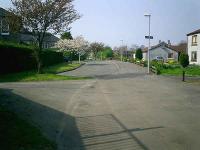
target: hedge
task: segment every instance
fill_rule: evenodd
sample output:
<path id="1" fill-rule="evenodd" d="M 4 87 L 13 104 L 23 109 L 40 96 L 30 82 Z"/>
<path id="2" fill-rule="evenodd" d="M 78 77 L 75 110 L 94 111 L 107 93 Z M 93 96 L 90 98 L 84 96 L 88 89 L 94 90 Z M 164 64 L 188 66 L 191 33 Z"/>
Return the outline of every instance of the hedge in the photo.
<path id="1" fill-rule="evenodd" d="M 36 66 L 36 61 L 34 56 L 33 47 L 29 46 L 27 46 L 15 43 L 9 42 L 0 41 L 0 74 L 5 74 L 10 73 L 36 69 L 37 65 Z M 64 61 L 63 56 L 63 54 L 59 52 L 49 51 L 43 51 L 41 57 L 43 66 L 47 66 L 52 65 L 58 63 L 60 63 Z"/>

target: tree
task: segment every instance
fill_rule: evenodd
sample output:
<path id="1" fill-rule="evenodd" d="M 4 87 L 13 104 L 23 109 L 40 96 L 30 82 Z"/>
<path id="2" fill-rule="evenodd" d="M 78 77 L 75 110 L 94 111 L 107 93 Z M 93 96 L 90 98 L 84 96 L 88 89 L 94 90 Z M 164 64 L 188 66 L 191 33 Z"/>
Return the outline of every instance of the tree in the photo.
<path id="1" fill-rule="evenodd" d="M 103 57 L 108 58 L 112 58 L 113 56 L 113 51 L 111 47 L 108 46 L 104 48 L 104 54 L 105 56 Z"/>
<path id="2" fill-rule="evenodd" d="M 14 7 L 14 9 L 11 8 L 13 14 L 21 17 L 21 20 L 24 28 L 28 29 L 28 31 L 32 32 L 32 34 L 34 38 L 34 44 L 36 48 L 34 49 L 35 57 L 36 57 L 38 73 L 41 73 L 42 64 L 41 59 L 42 46 L 44 41 L 45 36 L 48 30 L 49 31 L 54 31 L 55 34 L 68 29 L 69 24 L 70 24 L 81 17 L 77 14 L 77 13 L 72 3 L 73 0 L 11 0 Z"/>
<path id="3" fill-rule="evenodd" d="M 183 83 L 185 80 L 185 69 L 189 64 L 189 56 L 187 54 L 183 53 L 181 53 L 179 59 L 179 61 L 183 69 L 182 78 Z"/>
<path id="4" fill-rule="evenodd" d="M 137 59 L 142 60 L 143 56 L 142 50 L 141 49 L 137 49 L 136 51 L 136 55 L 135 56 Z"/>
<path id="5" fill-rule="evenodd" d="M 93 53 L 96 61 L 97 55 L 100 51 L 101 53 L 101 60 L 102 58 L 102 52 L 104 48 L 104 44 L 102 43 L 94 42 L 90 44 L 90 49 Z"/>
<path id="6" fill-rule="evenodd" d="M 81 36 L 79 36 L 75 38 L 71 40 L 72 39 L 66 39 L 62 40 L 62 39 L 57 42 L 56 46 L 62 50 L 60 51 L 71 51 L 76 52 L 79 56 L 79 64 L 81 60 L 81 56 L 85 54 L 87 52 L 89 43 Z"/>
<path id="7" fill-rule="evenodd" d="M 64 39 L 62 40 L 67 39 L 68 39 L 72 40 L 73 38 L 71 34 L 71 32 L 63 32 L 65 33 L 61 34 L 61 39 Z"/>

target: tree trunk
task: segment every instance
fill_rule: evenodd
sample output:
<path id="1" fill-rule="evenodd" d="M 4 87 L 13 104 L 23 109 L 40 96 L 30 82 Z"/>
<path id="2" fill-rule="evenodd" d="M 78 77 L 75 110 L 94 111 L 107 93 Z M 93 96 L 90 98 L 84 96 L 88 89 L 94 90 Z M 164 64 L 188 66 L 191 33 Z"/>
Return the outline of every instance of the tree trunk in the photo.
<path id="1" fill-rule="evenodd" d="M 37 66 L 37 72 L 39 75 L 42 71 L 41 72 L 42 68 L 42 64 L 40 56 L 40 54 L 39 50 L 35 49 L 35 55 Z"/>
<path id="2" fill-rule="evenodd" d="M 101 53 L 101 62 L 102 60 L 102 51 Z"/>
<path id="3" fill-rule="evenodd" d="M 185 71 L 183 69 L 182 77 L 182 81 L 185 82 Z"/>
<path id="4" fill-rule="evenodd" d="M 42 73 L 42 64 L 40 59 L 37 63 L 37 73 L 40 74 Z"/>

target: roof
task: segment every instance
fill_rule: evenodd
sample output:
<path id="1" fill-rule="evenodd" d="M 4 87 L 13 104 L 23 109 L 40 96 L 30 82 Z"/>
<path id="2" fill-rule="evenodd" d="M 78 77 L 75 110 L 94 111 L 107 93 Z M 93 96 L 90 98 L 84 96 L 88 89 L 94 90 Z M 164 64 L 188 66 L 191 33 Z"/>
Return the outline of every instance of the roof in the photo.
<path id="1" fill-rule="evenodd" d="M 181 43 L 177 45 L 171 45 L 170 47 L 178 52 L 181 52 L 186 53 L 187 51 L 187 43 Z"/>
<path id="2" fill-rule="evenodd" d="M 26 33 L 20 33 L 19 36 L 20 40 L 23 41 L 33 41 L 34 37 L 30 34 Z M 60 39 L 59 38 L 50 33 L 46 34 L 46 36 L 44 37 L 44 41 L 47 42 L 56 42 Z"/>
<path id="3" fill-rule="evenodd" d="M 159 47 L 163 47 L 168 48 L 174 51 L 176 51 L 173 47 L 164 42 L 162 42 L 154 46 L 152 46 L 150 50 L 151 50 L 155 49 Z"/>
<path id="4" fill-rule="evenodd" d="M 197 30 L 192 32 L 186 35 L 188 36 L 200 33 L 200 29 Z"/>
<path id="5" fill-rule="evenodd" d="M 142 48 L 142 52 L 144 53 L 148 52 L 148 48 L 146 46 L 143 50 Z"/>
<path id="6" fill-rule="evenodd" d="M 0 16 L 3 17 L 1 16 L 5 17 L 7 15 L 5 14 L 9 12 L 8 11 L 0 7 Z"/>

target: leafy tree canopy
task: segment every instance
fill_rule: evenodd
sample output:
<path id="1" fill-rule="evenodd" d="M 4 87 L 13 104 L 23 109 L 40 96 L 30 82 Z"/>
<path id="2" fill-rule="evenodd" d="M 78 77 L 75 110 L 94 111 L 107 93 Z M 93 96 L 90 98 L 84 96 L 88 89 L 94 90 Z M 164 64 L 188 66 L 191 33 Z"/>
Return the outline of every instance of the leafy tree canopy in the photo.
<path id="1" fill-rule="evenodd" d="M 137 49 L 136 52 L 136 58 L 140 60 L 142 60 L 143 56 L 142 50 L 141 49 Z"/>
<path id="2" fill-rule="evenodd" d="M 73 38 L 71 34 L 71 32 L 63 32 L 65 33 L 61 34 L 61 39 L 64 40 L 64 39 L 68 39 L 72 40 Z"/>

